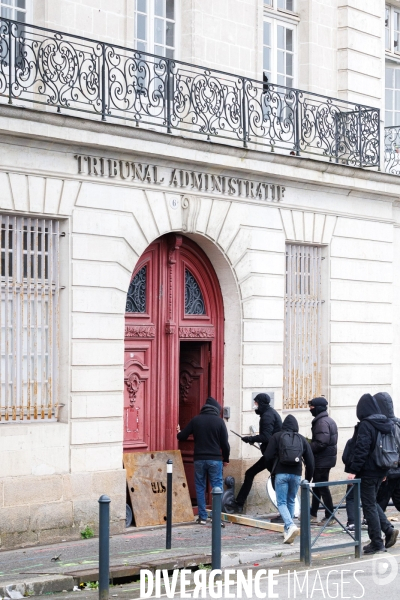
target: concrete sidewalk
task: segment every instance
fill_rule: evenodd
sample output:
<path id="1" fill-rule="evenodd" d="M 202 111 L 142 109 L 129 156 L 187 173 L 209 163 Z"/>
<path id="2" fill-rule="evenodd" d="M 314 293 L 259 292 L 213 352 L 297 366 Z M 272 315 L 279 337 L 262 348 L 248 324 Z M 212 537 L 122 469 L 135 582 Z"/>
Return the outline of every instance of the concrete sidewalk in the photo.
<path id="1" fill-rule="evenodd" d="M 91 539 L 22 549 L 11 551 L 0 551 L 0 596 L 7 595 L 4 588 L 17 589 L 24 595 L 38 595 L 46 593 L 72 590 L 73 586 L 83 582 L 98 581 L 98 538 Z M 141 568 L 160 569 L 168 569 L 192 567 L 211 563 L 211 525 L 201 526 L 194 524 L 174 526 L 172 532 L 172 550 L 165 550 L 165 527 L 139 529 L 133 528 L 128 529 L 125 534 L 113 536 L 110 541 L 110 552 L 111 578 L 116 582 L 133 580 Z M 292 546 L 283 544 L 282 534 L 271 531 L 228 523 L 222 531 L 222 567 L 232 567 L 243 565 L 257 565 L 273 560 L 275 565 L 290 555 L 294 561 L 299 561 L 299 537 Z M 317 545 L 332 545 L 333 552 L 335 544 L 344 543 L 346 536 L 339 526 L 335 525 L 327 529 L 320 538 Z M 389 509 L 388 516 L 399 519 L 394 525 L 400 527 L 400 516 L 394 509 Z M 367 532 L 363 531 L 363 542 L 368 540 Z M 345 510 L 339 517 L 345 522 Z M 351 548 L 347 553 L 352 554 Z"/>

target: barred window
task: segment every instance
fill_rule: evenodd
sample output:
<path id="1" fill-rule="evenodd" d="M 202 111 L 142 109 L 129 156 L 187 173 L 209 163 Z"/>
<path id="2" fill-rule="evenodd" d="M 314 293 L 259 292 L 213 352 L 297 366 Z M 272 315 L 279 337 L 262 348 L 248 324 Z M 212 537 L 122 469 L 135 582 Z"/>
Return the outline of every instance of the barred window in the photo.
<path id="1" fill-rule="evenodd" d="M 285 310 L 284 369 L 284 390 L 283 403 L 284 409 L 308 408 L 308 400 L 322 393 L 321 384 L 321 307 L 322 303 L 321 292 L 321 271 L 322 251 L 321 247 L 292 244 L 287 244 L 286 249 L 286 277 Z"/>
<path id="2" fill-rule="evenodd" d="M 58 390 L 57 381 L 58 359 L 58 347 L 59 245 L 59 229 L 58 222 L 52 220 L 11 217 L 0 215 L 1 231 L 1 310 L 0 345 L 1 349 L 0 372 L 1 387 L 0 402 L 0 421 L 34 420 L 51 419 L 58 414 Z"/>

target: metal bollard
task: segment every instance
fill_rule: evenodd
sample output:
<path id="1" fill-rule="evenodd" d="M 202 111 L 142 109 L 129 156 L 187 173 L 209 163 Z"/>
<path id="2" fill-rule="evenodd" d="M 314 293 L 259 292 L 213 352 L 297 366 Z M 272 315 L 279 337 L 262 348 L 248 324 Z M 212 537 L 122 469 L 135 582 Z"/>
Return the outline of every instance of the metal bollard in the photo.
<path id="1" fill-rule="evenodd" d="M 355 540 L 359 543 L 355 548 L 355 558 L 361 558 L 361 511 L 360 506 L 361 502 L 360 495 L 360 480 L 358 480 L 357 483 L 353 484 L 353 491 L 355 514 L 355 531 L 354 529 L 355 536 Z"/>
<path id="2" fill-rule="evenodd" d="M 110 554 L 109 550 L 110 528 L 110 504 L 111 500 L 107 495 L 103 495 L 98 499 L 99 505 L 99 600 L 108 600 L 109 596 L 109 570 Z"/>
<path id="3" fill-rule="evenodd" d="M 311 562 L 311 535 L 310 512 L 310 501 L 309 482 L 305 480 L 301 483 L 301 503 L 300 526 L 300 560 L 304 561 L 306 566 L 310 566 Z"/>
<path id="4" fill-rule="evenodd" d="M 222 496 L 223 492 L 221 488 L 216 487 L 212 489 L 212 570 L 221 569 L 221 518 Z"/>
<path id="5" fill-rule="evenodd" d="M 167 464 L 167 503 L 166 526 L 166 549 L 171 549 L 172 527 L 172 485 L 173 465 L 173 461 L 170 459 L 168 459 Z"/>

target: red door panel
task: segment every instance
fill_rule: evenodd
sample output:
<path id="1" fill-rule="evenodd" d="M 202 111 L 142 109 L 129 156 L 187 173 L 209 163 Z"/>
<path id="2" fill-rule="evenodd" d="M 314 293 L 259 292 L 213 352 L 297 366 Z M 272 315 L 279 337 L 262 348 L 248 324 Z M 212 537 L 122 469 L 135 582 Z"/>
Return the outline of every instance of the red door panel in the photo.
<path id="1" fill-rule="evenodd" d="M 124 447 L 125 451 L 149 451 L 177 449 L 176 428 L 178 422 L 182 428 L 191 417 L 198 413 L 209 394 L 223 403 L 223 303 L 218 280 L 210 261 L 198 245 L 184 236 L 169 234 L 158 239 L 152 243 L 140 258 L 133 273 L 127 297 L 127 309 L 125 321 Z M 182 447 L 189 481 L 193 481 L 193 441 Z M 185 379 L 190 384 L 184 400 L 180 391 Z"/>

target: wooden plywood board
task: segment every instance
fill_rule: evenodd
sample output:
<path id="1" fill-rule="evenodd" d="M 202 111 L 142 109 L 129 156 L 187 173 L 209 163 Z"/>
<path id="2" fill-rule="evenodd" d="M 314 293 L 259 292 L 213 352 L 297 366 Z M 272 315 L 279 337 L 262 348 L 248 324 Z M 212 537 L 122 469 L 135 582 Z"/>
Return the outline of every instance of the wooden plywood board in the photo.
<path id="1" fill-rule="evenodd" d="M 283 533 L 284 529 L 284 524 L 272 523 L 268 521 L 260 520 L 245 516 L 234 514 L 221 513 L 221 520 L 225 522 L 229 522 L 237 524 L 242 525 L 264 529 L 270 530 Z M 211 517 L 212 513 L 208 511 L 209 516 Z"/>
<path id="2" fill-rule="evenodd" d="M 194 518 L 186 477 L 180 451 L 153 452 L 144 452 L 124 453 L 123 457 L 130 497 L 136 525 L 137 527 L 165 524 L 166 509 L 167 468 L 166 464 L 168 459 L 173 459 L 173 523 L 192 522 Z"/>

